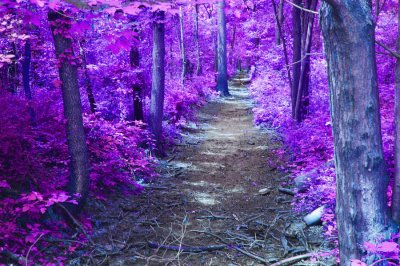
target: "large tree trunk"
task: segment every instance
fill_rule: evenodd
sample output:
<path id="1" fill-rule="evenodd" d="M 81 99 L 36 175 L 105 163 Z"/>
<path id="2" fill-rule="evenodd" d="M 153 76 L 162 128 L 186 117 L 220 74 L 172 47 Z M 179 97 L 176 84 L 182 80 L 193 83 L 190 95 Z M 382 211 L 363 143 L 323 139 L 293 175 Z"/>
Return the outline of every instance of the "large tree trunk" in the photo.
<path id="1" fill-rule="evenodd" d="M 63 36 L 69 30 L 71 23 L 70 18 L 59 12 L 49 11 L 48 17 L 51 28 L 54 41 L 55 51 L 57 57 L 59 61 L 59 74 L 62 85 L 62 92 L 64 107 L 64 114 L 67 121 L 67 140 L 70 159 L 70 175 L 69 190 L 71 194 L 80 193 L 78 208 L 70 207 L 74 212 L 78 211 L 84 203 L 88 195 L 89 189 L 89 171 L 88 154 L 82 116 L 82 108 L 78 83 L 77 66 L 76 62 L 72 62 L 67 60 L 74 60 L 73 46 L 71 38 Z"/>
<path id="2" fill-rule="evenodd" d="M 32 98 L 32 94 L 30 84 L 30 75 L 31 55 L 31 45 L 29 40 L 27 40 L 24 46 L 24 55 L 22 65 L 22 74 L 23 84 L 25 96 L 29 102 L 29 107 L 28 107 L 30 118 L 31 125 L 34 126 L 36 125 L 36 118 L 34 110 L 31 102 Z"/>
<path id="3" fill-rule="evenodd" d="M 200 54 L 199 34 L 199 16 L 198 18 L 199 12 L 199 4 L 196 4 L 195 7 L 195 36 L 196 54 L 196 75 L 198 76 L 202 74 L 202 70 Z"/>
<path id="4" fill-rule="evenodd" d="M 292 104 L 292 117 L 295 118 L 295 114 L 297 95 L 300 80 L 301 70 L 301 48 L 302 44 L 301 27 L 301 11 L 298 7 L 293 6 L 292 11 L 293 43 L 293 55 L 292 59 L 293 69 L 293 81 L 291 94 Z M 293 3 L 301 7 L 302 0 L 294 0 Z"/>
<path id="5" fill-rule="evenodd" d="M 283 17 L 283 12 L 284 0 L 279 0 L 279 2 L 276 19 L 275 30 L 275 41 L 276 45 L 280 45 L 281 43 L 281 33 L 280 26 L 283 25 L 284 15 Z M 272 0 L 274 1 L 276 0 Z"/>
<path id="6" fill-rule="evenodd" d="M 321 26 L 328 66 L 332 124 L 335 149 L 336 183 L 337 192 L 336 209 L 341 265 L 346 266 L 350 265 L 350 259 L 359 259 L 364 255 L 363 244 L 367 241 L 374 242 L 380 237 L 385 236 L 389 227 L 386 202 L 386 192 L 388 181 L 388 174 L 383 156 L 381 134 L 374 38 L 374 29 L 371 12 L 371 2 L 367 0 L 362 0 L 355 2 L 351 0 L 325 0 L 321 8 L 320 15 Z"/>
<path id="7" fill-rule="evenodd" d="M 85 42 L 84 40 L 83 40 L 79 42 L 80 53 L 82 61 L 82 65 L 84 74 L 84 81 L 87 95 L 90 107 L 91 112 L 95 114 L 97 107 L 96 102 L 94 97 L 92 84 L 90 80 L 89 71 L 88 73 L 87 65 L 86 54 L 84 46 Z"/>
<path id="8" fill-rule="evenodd" d="M 397 57 L 395 72 L 395 179 L 393 188 L 392 211 L 393 218 L 396 223 L 400 223 L 400 59 Z M 398 7 L 398 34 L 396 42 L 396 52 L 400 55 L 400 1 Z"/>
<path id="9" fill-rule="evenodd" d="M 155 15 L 155 20 L 153 23 L 153 41 L 152 64 L 152 87 L 151 92 L 150 115 L 149 127 L 155 138 L 158 152 L 160 155 L 162 152 L 161 140 L 162 136 L 162 128 L 163 112 L 164 100 L 165 78 L 164 66 L 165 66 L 164 59 L 165 61 L 165 44 L 164 40 L 165 36 L 164 22 L 165 14 L 163 11 L 158 11 Z"/>
<path id="10" fill-rule="evenodd" d="M 223 96 L 229 96 L 228 84 L 227 61 L 226 37 L 226 30 L 225 5 L 225 0 L 220 0 L 218 4 L 218 43 L 217 41 L 218 49 L 218 70 L 217 85 L 217 89 L 221 94 Z"/>

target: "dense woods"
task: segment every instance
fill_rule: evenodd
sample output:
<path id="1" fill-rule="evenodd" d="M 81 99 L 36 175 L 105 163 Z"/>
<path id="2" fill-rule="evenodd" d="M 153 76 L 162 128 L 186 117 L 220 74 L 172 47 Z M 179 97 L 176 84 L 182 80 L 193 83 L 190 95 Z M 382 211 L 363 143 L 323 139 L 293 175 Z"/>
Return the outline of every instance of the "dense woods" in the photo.
<path id="1" fill-rule="evenodd" d="M 238 109 L 241 116 L 251 111 L 254 127 L 260 127 L 259 134 L 269 134 L 271 141 L 265 149 L 265 167 L 282 186 L 261 189 L 259 182 L 244 174 L 240 183 L 249 183 L 263 195 L 272 192 L 290 195 L 291 213 L 296 221 L 310 213 L 317 215 L 316 222 L 301 221 L 306 229 L 319 224 L 327 244 L 317 248 L 311 247 L 312 239 L 305 237 L 302 250 L 282 236 L 277 240 L 282 246 L 282 256 L 274 262 L 266 259 L 266 234 L 261 245 L 256 230 L 247 236 L 236 234 L 234 239 L 255 239 L 250 246 L 228 241 L 217 235 L 218 245 L 186 247 L 182 238 L 178 246 L 148 241 L 148 248 L 177 251 L 173 264 L 180 265 L 180 253 L 217 252 L 237 252 L 249 260 L 276 266 L 306 260 L 313 265 L 400 265 L 399 229 L 400 211 L 400 4 L 391 0 L 197 0 L 175 1 L 41 0 L 1 0 L 0 6 L 0 161 L 0 265 L 72 265 L 75 260 L 96 266 L 95 256 L 109 260 L 136 247 L 140 241 L 132 237 L 118 252 L 94 243 L 100 222 L 94 218 L 93 206 L 101 206 L 106 217 L 117 198 L 140 198 L 144 190 L 152 186 L 170 193 L 174 188 L 161 183 L 170 172 L 169 164 L 175 160 L 175 151 L 186 144 L 184 136 L 194 136 L 204 111 L 217 103 L 228 108 L 225 115 L 221 107 L 205 121 L 227 120 L 219 132 L 208 135 L 213 126 L 203 127 L 203 140 L 217 148 L 224 161 L 230 156 L 252 163 L 247 150 L 243 158 L 230 153 L 233 143 L 220 146 L 211 139 L 216 136 L 236 140 L 256 151 L 258 147 L 253 140 L 244 140 L 231 130 L 239 128 L 245 137 L 253 130 L 240 128 L 241 119 L 235 120 Z M 209 221 L 232 219 L 240 223 L 236 231 L 255 221 L 270 233 L 279 221 L 280 213 L 268 224 L 257 221 L 261 215 L 249 212 L 247 219 L 216 214 L 207 209 Z M 243 94 L 250 94 L 250 107 L 231 108 L 234 104 L 246 102 Z M 160 199 L 145 198 L 149 204 L 163 210 Z M 221 166 L 213 161 L 205 161 L 213 167 L 235 170 L 237 165 Z M 180 222 L 183 229 L 192 222 L 186 215 Z M 259 198 L 266 207 L 272 197 Z M 214 172 L 208 169 L 203 175 L 211 178 Z M 216 237 L 211 231 L 194 231 Z M 151 228 L 160 226 L 158 222 L 150 221 Z M 173 182 L 188 182 L 186 177 Z M 205 265 L 194 258 L 195 265 Z M 136 253 L 137 260 L 147 261 Z M 257 255 L 250 249 L 256 246 Z M 187 145 L 202 146 L 197 142 Z"/>

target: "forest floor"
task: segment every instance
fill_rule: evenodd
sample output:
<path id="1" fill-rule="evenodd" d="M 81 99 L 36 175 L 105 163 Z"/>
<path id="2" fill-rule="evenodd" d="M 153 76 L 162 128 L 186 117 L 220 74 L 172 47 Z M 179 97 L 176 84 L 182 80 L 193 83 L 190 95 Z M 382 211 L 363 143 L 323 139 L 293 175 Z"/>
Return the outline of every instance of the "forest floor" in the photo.
<path id="1" fill-rule="evenodd" d="M 291 196 L 277 190 L 288 178 L 286 174 L 278 170 L 275 165 L 283 165 L 273 153 L 281 144 L 276 134 L 272 131 L 255 127 L 252 122 L 252 101 L 245 87 L 232 84 L 230 88 L 232 97 L 213 100 L 200 110 L 197 121 L 184 130 L 182 139 L 161 166 L 162 177 L 154 183 L 146 185 L 143 193 L 137 196 L 119 196 L 106 204 L 95 202 L 90 207 L 95 223 L 93 231 L 93 241 L 102 248 L 92 248 L 88 256 L 75 259 L 75 264 L 108 265 L 253 265 L 269 264 L 309 252 L 321 244 L 321 227 L 316 227 L 312 230 L 306 228 L 304 224 L 291 210 Z M 318 265 L 304 263 L 300 265 Z"/>

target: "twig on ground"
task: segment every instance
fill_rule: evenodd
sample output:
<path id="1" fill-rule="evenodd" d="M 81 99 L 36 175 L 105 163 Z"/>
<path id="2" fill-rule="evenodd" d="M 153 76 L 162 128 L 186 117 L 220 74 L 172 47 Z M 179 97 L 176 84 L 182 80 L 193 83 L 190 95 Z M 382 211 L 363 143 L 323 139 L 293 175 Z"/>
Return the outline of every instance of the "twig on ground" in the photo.
<path id="1" fill-rule="evenodd" d="M 211 236 L 215 237 L 221 241 L 222 242 L 232 247 L 232 248 L 245 255 L 259 261 L 260 262 L 264 264 L 268 264 L 268 261 L 263 258 L 260 257 L 255 254 L 252 253 L 238 247 L 234 245 L 232 245 L 227 241 L 219 236 L 210 232 L 204 231 L 195 230 L 191 230 L 190 232 L 194 232 L 207 234 Z"/>
<path id="2" fill-rule="evenodd" d="M 308 253 L 306 254 L 300 255 L 285 259 L 281 261 L 275 263 L 269 266 L 279 266 L 288 265 L 289 263 L 293 263 L 300 260 L 305 259 L 312 257 L 316 255 L 316 253 Z"/>
<path id="3" fill-rule="evenodd" d="M 223 216 L 216 215 L 211 212 L 212 211 L 206 210 L 205 210 L 206 212 L 210 214 L 211 215 L 205 216 L 200 216 L 195 218 L 198 219 L 212 219 L 210 220 L 216 219 L 214 220 L 221 219 L 221 220 L 228 219 L 232 219 L 231 217 Z"/>
<path id="4" fill-rule="evenodd" d="M 279 192 L 289 195 L 294 196 L 295 194 L 295 192 L 289 189 L 280 187 L 278 190 Z"/>
<path id="5" fill-rule="evenodd" d="M 287 239 L 286 239 L 284 235 L 282 235 L 281 238 L 281 243 L 283 247 L 284 251 L 283 253 L 283 257 L 285 257 L 288 253 L 289 248 Z"/>
<path id="6" fill-rule="evenodd" d="M 169 159 L 168 158 L 167 163 L 169 163 L 173 160 L 175 159 L 175 155 L 173 156 Z"/>
<path id="7" fill-rule="evenodd" d="M 148 244 L 150 248 L 159 249 L 159 248 L 177 251 L 192 253 L 197 253 L 209 251 L 223 250 L 223 249 L 227 248 L 227 245 L 219 245 L 199 246 L 182 246 L 164 245 L 154 242 L 148 242 Z"/>
<path id="8" fill-rule="evenodd" d="M 30 253 L 32 249 L 35 245 L 44 235 L 45 234 L 40 234 L 39 236 L 29 248 L 26 256 L 25 265 L 28 266 L 29 258 Z"/>
<path id="9" fill-rule="evenodd" d="M 83 226 L 70 212 L 66 207 L 61 204 L 56 205 L 63 209 L 75 224 L 78 227 L 88 240 L 91 245 L 95 246 L 95 244 L 86 231 Z"/>
<path id="10" fill-rule="evenodd" d="M 250 218 L 243 223 L 247 224 L 265 215 L 265 213 L 263 213 L 258 215 L 257 215 L 251 218 Z"/>

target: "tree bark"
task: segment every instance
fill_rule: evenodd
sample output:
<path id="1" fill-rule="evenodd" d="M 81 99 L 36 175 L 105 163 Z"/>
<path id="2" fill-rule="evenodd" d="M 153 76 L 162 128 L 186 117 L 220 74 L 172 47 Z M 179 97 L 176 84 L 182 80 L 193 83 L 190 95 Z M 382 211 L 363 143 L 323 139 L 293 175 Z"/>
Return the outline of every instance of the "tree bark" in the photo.
<path id="1" fill-rule="evenodd" d="M 136 121 L 144 121 L 143 107 L 142 98 L 142 88 L 144 84 L 143 79 L 142 71 L 136 71 L 136 79 L 132 87 L 134 112 L 133 119 Z M 138 48 L 136 46 L 132 46 L 130 52 L 130 64 L 132 68 L 139 68 L 140 66 L 140 56 Z"/>
<path id="2" fill-rule="evenodd" d="M 94 113 L 96 112 L 97 107 L 96 102 L 94 97 L 92 83 L 91 84 L 89 73 L 87 67 L 86 52 L 85 54 L 84 45 L 85 41 L 84 40 L 80 42 L 78 42 L 79 44 L 80 52 L 83 66 L 84 78 L 85 76 L 84 80 L 86 91 L 89 103 L 91 112 Z"/>
<path id="3" fill-rule="evenodd" d="M 195 7 L 195 36 L 196 54 L 196 75 L 199 76 L 202 74 L 202 70 L 200 53 L 199 34 L 199 19 L 198 15 L 199 11 L 199 4 L 196 4 Z"/>
<path id="4" fill-rule="evenodd" d="M 297 90 L 295 106 L 295 114 L 294 118 L 299 122 L 303 120 L 305 115 L 308 113 L 309 101 L 309 87 L 310 65 L 310 55 L 312 40 L 312 36 L 314 21 L 314 14 L 308 13 L 303 12 L 304 18 L 302 25 L 302 52 L 300 65 L 301 71 Z M 307 2 L 306 8 L 310 10 L 316 10 L 317 0 L 311 0 L 311 2 Z"/>
<path id="5" fill-rule="evenodd" d="M 276 45 L 280 45 L 281 43 L 281 34 L 280 25 L 284 24 L 283 23 L 284 18 L 283 13 L 284 0 L 279 0 L 279 4 L 278 6 L 276 19 L 275 30 L 275 41 Z"/>
<path id="6" fill-rule="evenodd" d="M 230 94 L 228 88 L 227 58 L 226 37 L 226 26 L 225 9 L 224 11 L 225 5 L 225 0 L 220 0 L 218 3 L 218 43 L 217 41 L 218 49 L 218 70 L 217 85 L 217 89 L 221 94 L 223 96 L 229 96 Z"/>
<path id="7" fill-rule="evenodd" d="M 392 214 L 393 218 L 396 223 L 400 224 L 400 60 L 398 57 L 396 61 L 395 76 L 395 177 L 393 189 L 392 210 Z M 400 51 L 400 1 L 398 4 L 398 33 L 396 43 L 396 51 L 399 55 Z"/>
<path id="8" fill-rule="evenodd" d="M 7 71 L 8 83 L 8 89 L 11 93 L 15 94 L 17 92 L 18 82 L 18 66 L 17 62 L 18 60 L 17 47 L 15 42 L 12 42 L 11 47 L 12 47 L 12 51 L 8 54 L 15 56 L 12 58 L 12 62 L 8 67 Z"/>
<path id="9" fill-rule="evenodd" d="M 292 85 L 293 85 L 292 81 L 290 68 L 289 63 L 289 58 L 287 50 L 286 41 L 282 31 L 282 26 L 279 21 L 278 18 L 278 14 L 277 7 L 275 1 L 276 0 L 271 0 L 274 12 L 277 22 L 278 26 L 278 30 L 279 30 L 283 46 L 284 55 L 285 61 L 285 65 L 287 72 L 289 89 L 292 94 Z"/>
<path id="10" fill-rule="evenodd" d="M 36 125 L 36 118 L 34 110 L 31 102 L 32 98 L 32 94 L 30 84 L 30 76 L 31 52 L 31 45 L 29 40 L 27 40 L 24 46 L 24 57 L 22 63 L 22 74 L 23 84 L 25 96 L 29 102 L 29 107 L 28 107 L 30 118 L 31 125 L 34 126 Z"/>
<path id="11" fill-rule="evenodd" d="M 164 104 L 165 76 L 164 68 L 165 66 L 165 35 L 164 22 L 165 14 L 162 10 L 155 13 L 155 20 L 153 23 L 153 41 L 152 64 L 152 87 L 151 92 L 150 115 L 150 119 L 149 124 L 150 130 L 154 136 L 156 141 L 156 147 L 159 154 L 162 153 L 162 147 L 161 143 L 162 133 L 163 108 Z"/>
<path id="12" fill-rule="evenodd" d="M 292 6 L 292 12 L 293 44 L 293 55 L 292 59 L 293 75 L 293 81 L 291 94 L 292 104 L 292 117 L 295 118 L 296 103 L 299 85 L 301 72 L 301 50 L 302 44 L 301 39 L 302 41 L 301 30 L 301 11 L 298 7 Z M 292 2 L 300 7 L 302 3 L 302 0 L 295 0 Z"/>
<path id="13" fill-rule="evenodd" d="M 185 52 L 184 33 L 183 14 L 183 8 L 181 4 L 179 7 L 179 17 L 180 39 L 181 59 L 182 64 L 181 79 L 183 85 L 185 78 L 187 72 L 186 67 L 186 56 Z"/>
<path id="14" fill-rule="evenodd" d="M 386 237 L 392 227 L 387 213 L 386 198 L 386 192 L 388 181 L 388 174 L 383 156 L 382 148 L 376 63 L 375 59 L 374 30 L 370 0 L 362 0 L 355 2 L 351 0 L 329 1 L 325 0 L 320 11 L 320 20 L 328 66 L 330 97 L 330 104 L 335 151 L 336 181 L 336 209 L 341 265 L 350 266 L 350 259 L 359 259 L 364 255 L 363 246 L 366 241 L 375 242 L 380 237 Z"/>
<path id="15" fill-rule="evenodd" d="M 83 125 L 82 112 L 82 108 L 78 83 L 77 64 L 74 60 L 73 44 L 71 38 L 65 36 L 68 32 L 70 28 L 71 22 L 70 18 L 60 12 L 49 11 L 48 18 L 53 36 L 56 56 L 59 62 L 59 74 L 62 85 L 62 92 L 64 107 L 64 114 L 67 121 L 67 140 L 70 159 L 70 169 L 69 192 L 72 194 L 79 193 L 80 197 L 78 201 L 78 206 L 71 206 L 72 212 L 78 212 L 86 201 L 89 190 L 89 170 L 88 153 L 85 134 Z"/>

